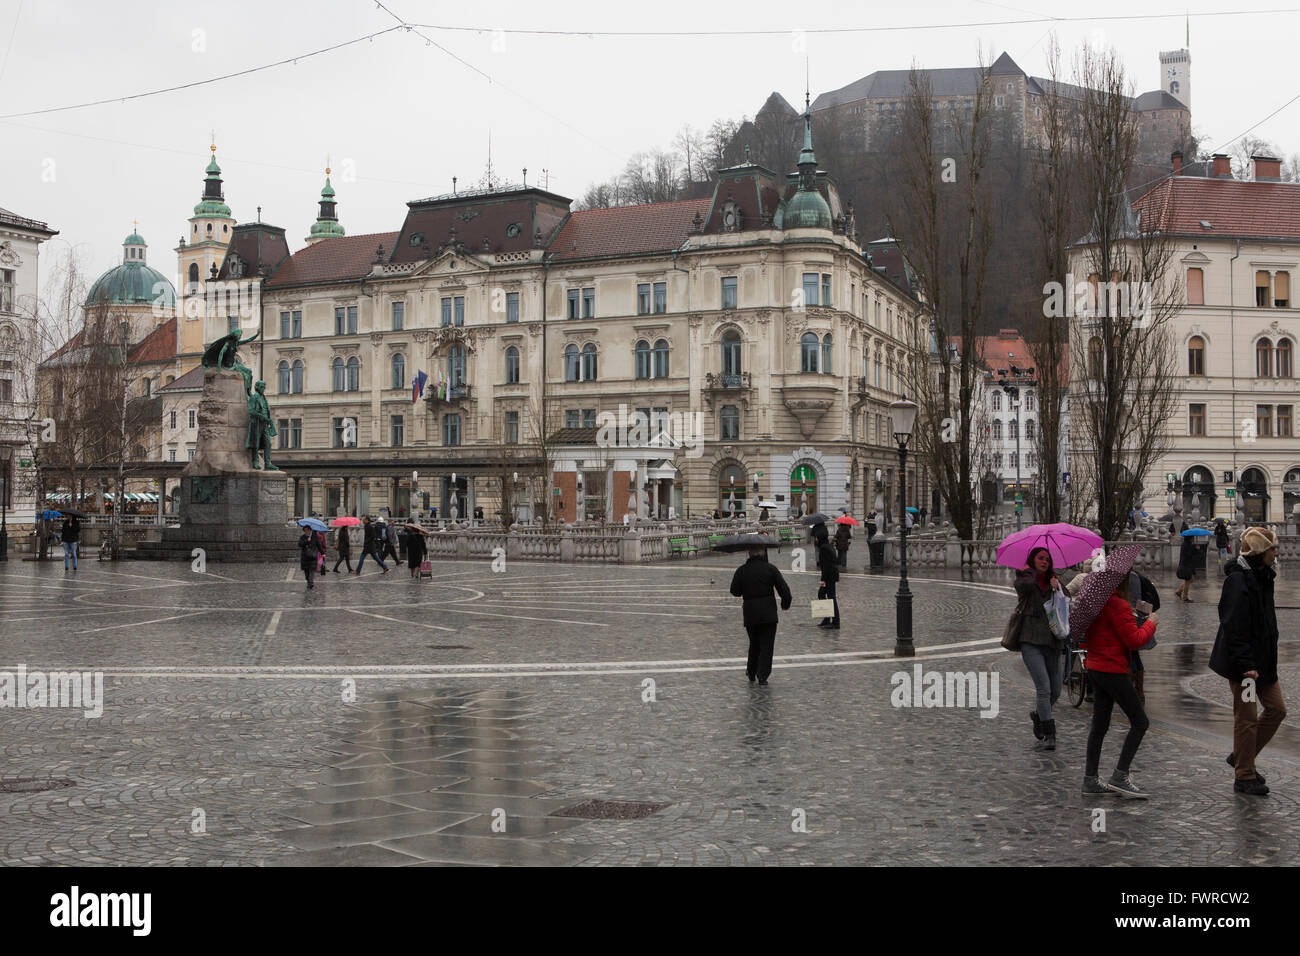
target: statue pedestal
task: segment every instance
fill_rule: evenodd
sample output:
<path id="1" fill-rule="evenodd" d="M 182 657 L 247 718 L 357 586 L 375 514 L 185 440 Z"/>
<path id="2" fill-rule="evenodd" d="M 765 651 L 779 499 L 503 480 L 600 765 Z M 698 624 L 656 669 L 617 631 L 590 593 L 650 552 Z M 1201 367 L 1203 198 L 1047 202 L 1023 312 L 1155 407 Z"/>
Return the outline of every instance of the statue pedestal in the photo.
<path id="1" fill-rule="evenodd" d="M 208 561 L 292 561 L 298 558 L 297 541 L 301 530 L 289 525 L 288 479 L 282 472 L 253 469 L 251 449 L 246 448 L 249 416 L 242 375 L 235 371 L 207 369 L 204 378 L 204 392 L 198 415 L 199 434 L 196 455 L 182 473 L 180 492 L 180 528 L 166 528 L 160 542 L 143 542 L 136 552 L 140 557 L 190 559 L 195 548 L 203 549 Z"/>

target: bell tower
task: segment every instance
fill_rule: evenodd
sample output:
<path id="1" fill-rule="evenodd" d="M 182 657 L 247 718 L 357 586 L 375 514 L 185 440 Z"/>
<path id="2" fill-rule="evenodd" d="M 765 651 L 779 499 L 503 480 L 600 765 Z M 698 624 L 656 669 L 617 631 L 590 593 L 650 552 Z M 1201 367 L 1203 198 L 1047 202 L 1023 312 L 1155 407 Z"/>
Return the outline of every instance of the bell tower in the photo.
<path id="1" fill-rule="evenodd" d="M 1187 48 L 1173 51 L 1159 53 L 1161 69 L 1160 89 L 1176 98 L 1190 111 L 1191 105 L 1190 53 Z"/>
<path id="2" fill-rule="evenodd" d="M 204 317 L 204 290 L 223 264 L 236 222 L 224 198 L 221 170 L 215 157 L 216 148 L 214 140 L 210 147 L 211 157 L 206 169 L 202 195 L 189 220 L 190 234 L 182 237 L 177 249 L 181 301 L 178 344 L 183 366 L 188 366 L 190 357 L 196 360 L 201 356 L 206 338 L 215 330 L 220 334 L 225 333 L 225 317 Z"/>

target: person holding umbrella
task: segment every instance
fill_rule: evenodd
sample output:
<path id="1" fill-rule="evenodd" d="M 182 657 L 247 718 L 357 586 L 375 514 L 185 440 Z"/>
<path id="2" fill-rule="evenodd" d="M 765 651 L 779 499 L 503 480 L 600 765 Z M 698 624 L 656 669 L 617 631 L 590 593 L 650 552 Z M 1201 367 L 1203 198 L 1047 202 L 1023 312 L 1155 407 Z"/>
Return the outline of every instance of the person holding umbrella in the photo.
<path id="1" fill-rule="evenodd" d="M 766 548 L 778 546 L 776 542 L 759 534 L 731 535 L 715 546 L 714 550 L 729 551 L 747 550 L 749 555 L 747 562 L 737 569 L 730 586 L 730 594 L 743 598 L 743 620 L 749 639 L 749 649 L 746 671 L 748 681 L 766 685 L 772 669 L 775 638 L 779 620 L 774 591 L 781 596 L 781 610 L 788 610 L 792 601 L 792 594 L 780 571 L 766 559 Z"/>
<path id="2" fill-rule="evenodd" d="M 340 564 L 345 564 L 347 569 L 348 573 L 354 573 L 350 561 L 351 547 L 349 527 L 353 524 L 359 523 L 356 519 L 348 518 L 343 518 L 335 520 L 336 534 L 336 547 L 338 558 L 332 570 L 337 573 Z"/>
<path id="3" fill-rule="evenodd" d="M 61 528 L 60 535 L 64 550 L 65 566 L 65 571 L 69 570 L 69 557 L 71 560 L 71 567 L 72 571 L 77 571 L 78 551 L 80 528 L 80 523 L 77 517 L 73 515 L 65 515 Z"/>
<path id="4" fill-rule="evenodd" d="M 406 555 L 411 578 L 416 579 L 419 574 L 419 570 L 426 553 L 425 536 L 427 532 L 418 525 L 409 523 L 404 526 L 406 534 Z"/>
<path id="5" fill-rule="evenodd" d="M 1146 799 L 1149 795 L 1130 779 L 1129 771 L 1135 754 L 1149 725 L 1149 721 L 1129 675 L 1130 653 L 1151 642 L 1158 624 L 1158 614 L 1153 612 L 1139 628 L 1135 619 L 1133 606 L 1129 602 L 1129 575 L 1140 546 L 1123 546 L 1106 555 L 1104 567 L 1100 565 L 1088 575 L 1071 610 L 1071 638 L 1084 643 L 1087 649 L 1087 668 L 1094 695 L 1094 711 L 1087 744 L 1082 795 L 1092 796 L 1113 792 L 1127 798 Z M 1114 771 L 1106 783 L 1101 782 L 1098 773 L 1102 746 L 1116 703 L 1131 723 Z"/>
<path id="6" fill-rule="evenodd" d="M 832 599 L 834 608 L 834 618 L 823 618 L 818 627 L 830 629 L 840 629 L 840 619 L 836 588 L 839 576 L 839 563 L 835 550 L 830 546 L 828 532 L 823 524 L 814 529 L 818 553 L 818 564 L 821 574 L 821 580 L 819 584 L 818 599 Z"/>
<path id="7" fill-rule="evenodd" d="M 1194 578 L 1197 559 L 1202 554 L 1196 545 L 1198 536 L 1210 534 L 1200 529 L 1188 529 L 1181 532 L 1181 542 L 1176 576 L 1181 583 L 1174 593 L 1187 603 L 1191 601 L 1189 594 L 1191 583 Z"/>
<path id="8" fill-rule="evenodd" d="M 1216 546 L 1221 561 L 1225 561 L 1230 553 L 1230 543 L 1229 534 L 1222 518 L 1218 518 L 1214 530 L 1214 534 Z"/>
<path id="9" fill-rule="evenodd" d="M 300 552 L 300 566 L 307 582 L 308 589 L 314 589 L 314 581 L 320 556 L 318 533 L 305 526 L 303 533 L 299 538 L 298 545 Z"/>
<path id="10" fill-rule="evenodd" d="M 835 548 L 839 556 L 839 566 L 847 569 L 847 555 L 852 538 L 851 525 L 858 524 L 855 520 L 846 514 L 836 519 L 837 529 L 835 535 Z"/>
<path id="11" fill-rule="evenodd" d="M 1263 796 L 1270 791 L 1255 767 L 1255 757 L 1272 738 L 1287 714 L 1280 688 L 1278 668 L 1278 648 L 1279 632 L 1274 602 L 1274 565 L 1278 552 L 1278 537 L 1273 531 L 1260 527 L 1251 527 L 1241 535 L 1237 560 L 1227 563 L 1219 607 L 1220 624 L 1210 658 L 1210 668 L 1229 682 L 1233 705 L 1234 725 L 1234 750 L 1226 759 L 1235 769 L 1234 792 Z M 1246 694 L 1246 679 L 1254 681 L 1253 694 Z M 1262 715 L 1258 713 L 1256 701 L 1264 707 Z"/>
<path id="12" fill-rule="evenodd" d="M 1056 724 L 1051 711 L 1060 696 L 1063 676 L 1061 655 L 1065 642 L 1051 630 L 1044 605 L 1053 598 L 1053 591 L 1061 592 L 1061 584 L 1056 576 L 1049 548 L 1039 546 L 1030 551 L 1026 565 L 1017 573 L 1014 586 L 1023 606 L 1020 645 L 1022 659 L 1034 683 L 1036 691 L 1036 707 L 1031 713 L 1034 737 L 1043 742 L 1043 749 L 1053 752 L 1056 748 Z"/>

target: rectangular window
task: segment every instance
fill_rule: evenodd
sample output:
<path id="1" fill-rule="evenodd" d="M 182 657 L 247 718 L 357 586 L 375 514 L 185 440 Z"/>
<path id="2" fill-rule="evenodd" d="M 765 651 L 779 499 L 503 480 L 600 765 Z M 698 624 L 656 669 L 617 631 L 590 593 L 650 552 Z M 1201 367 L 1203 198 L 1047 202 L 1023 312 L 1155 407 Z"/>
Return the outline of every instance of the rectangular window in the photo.
<path id="1" fill-rule="evenodd" d="M 652 305 L 651 283 L 639 283 L 637 289 L 637 314 L 642 315 L 650 314 Z"/>
<path id="2" fill-rule="evenodd" d="M 444 416 L 443 421 L 443 429 L 444 445 L 451 446 L 459 446 L 461 443 L 461 429 L 460 416 L 457 414 L 449 414 Z"/>
<path id="3" fill-rule="evenodd" d="M 654 313 L 659 314 L 666 313 L 666 283 L 662 282 L 654 283 L 654 305 L 653 309 Z"/>
<path id="4" fill-rule="evenodd" d="M 302 446 L 302 418 L 296 418 L 290 420 L 290 426 L 291 438 L 290 445 L 291 449 L 300 449 Z"/>
<path id="5" fill-rule="evenodd" d="M 192 429 L 197 427 L 197 409 L 188 409 L 188 428 Z"/>
<path id="6" fill-rule="evenodd" d="M 1189 435 L 1195 437 L 1204 437 L 1206 433 L 1205 429 L 1206 425 L 1206 407 L 1204 403 L 1189 404 Z"/>
<path id="7" fill-rule="evenodd" d="M 177 423 L 178 415 L 176 409 L 169 412 L 170 429 L 175 430 L 177 427 Z"/>
<path id="8" fill-rule="evenodd" d="M 13 312 L 15 299 L 15 270 L 0 270 L 0 312 Z"/>
<path id="9" fill-rule="evenodd" d="M 1279 405 L 1276 412 L 1277 432 L 1277 437 L 1288 438 L 1293 437 L 1292 421 L 1293 417 L 1292 410 L 1294 406 L 1288 405 Z"/>
<path id="10" fill-rule="evenodd" d="M 196 452 L 196 448 L 192 446 L 187 449 L 187 460 L 192 461 L 194 460 Z"/>
<path id="11" fill-rule="evenodd" d="M 240 329 L 240 320 L 237 314 L 228 315 L 228 332 L 233 332 Z"/>
<path id="12" fill-rule="evenodd" d="M 452 321 L 452 300 L 448 297 L 441 298 L 441 326 L 450 326 Z"/>
<path id="13" fill-rule="evenodd" d="M 818 305 L 819 274 L 813 273 L 805 273 L 802 277 L 803 295 L 804 299 L 803 303 L 805 307 Z"/>
<path id="14" fill-rule="evenodd" d="M 581 428 L 596 428 L 596 409 L 582 409 Z"/>
<path id="15" fill-rule="evenodd" d="M 404 443 L 404 417 L 401 415 L 392 415 L 390 425 L 391 437 L 390 444 L 394 447 L 401 447 Z"/>
<path id="16" fill-rule="evenodd" d="M 508 292 L 506 295 L 506 323 L 517 323 L 519 320 L 519 292 Z"/>
<path id="17" fill-rule="evenodd" d="M 738 304 L 738 281 L 737 277 L 724 277 L 721 281 L 721 309 L 736 309 Z"/>
<path id="18" fill-rule="evenodd" d="M 345 333 L 345 324 L 346 320 L 345 315 L 345 309 L 341 307 L 335 307 L 335 335 L 341 335 Z"/>
<path id="19" fill-rule="evenodd" d="M 1256 414 L 1257 437 L 1272 437 L 1272 407 L 1268 405 L 1257 405 Z"/>
<path id="20" fill-rule="evenodd" d="M 357 447 L 356 423 L 354 419 L 338 417 L 333 419 L 333 448 Z"/>
<path id="21" fill-rule="evenodd" d="M 820 304 L 824 307 L 830 307 L 832 303 L 831 288 L 831 275 L 827 274 L 822 274 L 821 299 Z"/>
<path id="22" fill-rule="evenodd" d="M 1274 306 L 1278 308 L 1285 308 L 1289 306 L 1289 272 L 1281 271 L 1274 276 L 1274 286 L 1273 290 L 1274 302 Z"/>
<path id="23" fill-rule="evenodd" d="M 520 413 L 517 411 L 509 411 L 505 413 L 505 423 L 504 442 L 507 444 L 519 444 L 519 425 Z"/>
<path id="24" fill-rule="evenodd" d="M 639 423 L 643 423 L 648 429 L 651 421 L 651 409 L 647 407 L 636 409 L 636 417 L 629 424 L 629 428 L 634 427 Z"/>
<path id="25" fill-rule="evenodd" d="M 1257 271 L 1255 283 L 1256 303 L 1257 307 L 1267 307 L 1270 303 L 1270 274 L 1266 271 Z"/>
<path id="26" fill-rule="evenodd" d="M 594 287 L 591 287 L 582 289 L 582 318 L 593 318 L 595 315 L 595 292 Z"/>
<path id="27" fill-rule="evenodd" d="M 277 447 L 282 450 L 287 449 L 289 440 L 289 420 L 280 418 L 277 422 L 277 438 L 278 442 Z"/>
<path id="28" fill-rule="evenodd" d="M 569 289 L 567 292 L 567 319 L 575 319 L 580 317 L 579 307 L 580 299 L 580 290 L 576 289 Z"/>
<path id="29" fill-rule="evenodd" d="M 176 462 L 176 449 L 172 448 L 173 449 L 169 449 L 169 462 Z"/>
<path id="30" fill-rule="evenodd" d="M 392 312 L 392 330 L 396 331 L 400 331 L 404 330 L 404 302 L 394 302 L 391 304 Z"/>
<path id="31" fill-rule="evenodd" d="M 292 310 L 292 316 L 291 337 L 296 338 L 302 337 L 302 314 L 301 310 Z"/>
<path id="32" fill-rule="evenodd" d="M 578 428 L 580 423 L 580 412 L 575 409 L 568 409 L 565 413 L 565 427 L 571 429 Z"/>
<path id="33" fill-rule="evenodd" d="M 463 327 L 465 318 L 465 300 L 463 296 L 457 296 L 453 298 L 454 310 L 454 325 Z"/>
<path id="34" fill-rule="evenodd" d="M 358 306 L 349 306 L 347 309 L 347 334 L 356 334 L 358 329 Z"/>
<path id="35" fill-rule="evenodd" d="M 291 314 L 287 311 L 280 312 L 280 338 L 289 338 L 291 329 Z"/>
<path id="36" fill-rule="evenodd" d="M 1203 270 L 1199 268 L 1187 268 L 1186 297 L 1188 305 L 1204 305 Z"/>
<path id="37" fill-rule="evenodd" d="M 667 430 L 669 409 L 666 407 L 654 407 L 651 419 L 651 437 Z"/>

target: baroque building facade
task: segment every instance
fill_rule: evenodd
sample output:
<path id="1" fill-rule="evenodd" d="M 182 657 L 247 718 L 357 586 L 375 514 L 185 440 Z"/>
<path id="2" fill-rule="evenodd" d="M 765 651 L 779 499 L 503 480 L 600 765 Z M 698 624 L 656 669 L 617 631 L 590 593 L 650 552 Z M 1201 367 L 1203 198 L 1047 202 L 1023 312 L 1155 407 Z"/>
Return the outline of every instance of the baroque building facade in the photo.
<path id="1" fill-rule="evenodd" d="M 620 521 L 627 515 L 668 517 L 755 510 L 766 500 L 772 514 L 896 507 L 898 455 L 888 426 L 887 404 L 899 397 L 926 320 L 917 297 L 870 262 L 855 234 L 854 215 L 815 160 L 808 112 L 797 172 L 784 177 L 752 163 L 719 171 L 712 198 L 573 212 L 566 198 L 532 186 L 504 186 L 410 202 L 400 230 L 380 234 L 343 236 L 329 182 L 310 244 L 271 269 L 261 295 L 261 341 L 249 347 L 244 360 L 264 378 L 279 432 L 275 460 L 293 481 L 292 498 L 297 513 L 427 512 L 473 514 Z M 908 504 L 929 503 L 929 480 L 909 462 Z M 422 372 L 429 378 L 418 396 L 412 381 Z"/>

